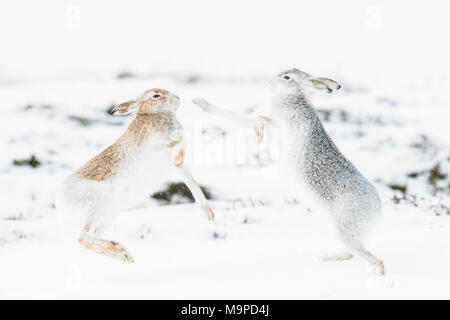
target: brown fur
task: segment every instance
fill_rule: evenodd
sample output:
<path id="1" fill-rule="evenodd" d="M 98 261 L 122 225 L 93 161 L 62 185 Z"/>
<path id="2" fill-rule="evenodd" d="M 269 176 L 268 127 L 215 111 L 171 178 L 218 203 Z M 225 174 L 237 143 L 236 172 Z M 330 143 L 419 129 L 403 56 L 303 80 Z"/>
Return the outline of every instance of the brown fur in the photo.
<path id="1" fill-rule="evenodd" d="M 89 161 L 81 168 L 76 172 L 78 173 L 87 179 L 97 181 L 103 181 L 116 174 L 118 170 L 120 163 L 125 156 L 125 155 L 120 148 L 117 148 L 117 142 L 110 146 L 98 155 Z"/>
<path id="2" fill-rule="evenodd" d="M 259 115 L 259 117 L 260 117 L 266 120 L 266 121 L 270 121 L 271 119 L 268 117 L 267 116 Z"/>
<path id="3" fill-rule="evenodd" d="M 151 93 L 161 93 L 159 94 L 164 95 L 170 93 L 170 92 L 164 89 L 158 88 L 152 88 L 154 89 L 150 89 L 144 92 L 143 95 L 145 95 Z"/>
<path id="4" fill-rule="evenodd" d="M 167 112 L 153 113 L 138 114 L 137 116 L 129 126 L 126 132 L 112 145 L 107 148 L 98 155 L 89 161 L 81 168 L 77 172 L 85 178 L 96 181 L 103 181 L 113 176 L 119 171 L 120 165 L 127 157 L 126 146 L 135 145 L 139 147 L 150 135 L 157 133 L 168 133 L 174 126 L 174 120 L 172 114 Z"/>
<path id="5" fill-rule="evenodd" d="M 146 97 L 146 100 L 142 101 L 139 106 L 138 113 L 139 114 L 153 113 L 159 109 L 157 108 L 165 104 L 171 104 L 173 97 L 179 97 L 171 93 L 164 89 L 155 88 L 146 91 L 142 95 L 142 97 Z M 158 98 L 151 97 L 156 94 L 160 94 L 162 96 Z"/>
<path id="6" fill-rule="evenodd" d="M 157 132 L 160 133 L 167 133 L 175 127 L 175 122 L 172 114 L 168 112 L 161 112 L 159 113 L 139 113 L 133 122 L 131 123 L 126 132 L 121 138 L 125 138 L 139 145 L 143 143 L 150 135 Z"/>
<path id="7" fill-rule="evenodd" d="M 179 140 L 175 140 L 171 142 L 168 144 L 168 147 L 173 147 L 179 143 L 181 142 Z"/>
<path id="8" fill-rule="evenodd" d="M 95 244 L 87 239 L 83 238 L 79 238 L 78 241 L 81 245 L 90 250 L 95 252 L 102 253 L 106 252 L 113 253 L 118 253 L 123 252 L 126 250 L 120 247 L 118 242 L 108 240 L 96 239 L 97 240 L 101 240 L 101 242 Z"/>
<path id="9" fill-rule="evenodd" d="M 100 239 L 93 238 L 89 236 L 90 228 L 89 224 L 84 227 L 81 235 L 79 239 L 78 238 L 78 243 L 83 246 L 89 250 L 93 251 L 93 252 L 120 259 L 125 262 L 131 263 L 135 261 L 134 260 L 130 253 L 126 250 L 124 246 L 117 242 L 116 241 Z"/>

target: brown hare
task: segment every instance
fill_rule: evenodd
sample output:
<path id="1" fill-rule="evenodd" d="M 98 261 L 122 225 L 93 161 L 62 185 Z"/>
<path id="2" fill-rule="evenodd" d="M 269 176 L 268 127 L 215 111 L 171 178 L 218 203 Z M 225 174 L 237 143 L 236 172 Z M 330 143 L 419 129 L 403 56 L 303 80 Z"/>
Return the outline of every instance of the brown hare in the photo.
<path id="1" fill-rule="evenodd" d="M 117 141 L 88 162 L 64 181 L 57 196 L 56 207 L 63 217 L 82 221 L 82 230 L 78 240 L 81 245 L 92 251 L 126 262 L 134 262 L 133 256 L 122 245 L 117 242 L 100 238 L 104 232 L 113 222 L 117 214 L 122 210 L 136 205 L 159 188 L 166 179 L 170 171 L 178 171 L 184 181 L 191 191 L 195 199 L 209 219 L 213 219 L 214 215 L 204 195 L 192 176 L 184 161 L 185 148 L 183 142 L 183 133 L 182 128 L 176 117 L 175 113 L 181 103 L 179 97 L 163 89 L 152 89 L 145 92 L 137 99 L 120 104 L 111 111 L 112 115 L 125 115 L 137 110 L 137 115 L 125 132 Z"/>

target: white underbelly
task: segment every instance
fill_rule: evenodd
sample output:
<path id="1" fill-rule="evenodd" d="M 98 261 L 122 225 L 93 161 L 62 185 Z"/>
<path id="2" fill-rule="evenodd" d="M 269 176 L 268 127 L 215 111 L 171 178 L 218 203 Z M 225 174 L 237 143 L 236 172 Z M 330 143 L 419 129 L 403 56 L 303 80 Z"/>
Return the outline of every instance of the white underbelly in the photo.
<path id="1" fill-rule="evenodd" d="M 113 201 L 118 202 L 118 206 L 125 208 L 137 205 L 157 190 L 161 189 L 162 185 L 170 179 L 174 171 L 174 167 L 171 162 L 170 150 L 161 150 L 159 151 L 150 151 L 145 155 L 138 157 L 127 163 L 124 167 L 111 181 L 112 192 L 115 198 Z"/>
<path id="2" fill-rule="evenodd" d="M 271 153 L 272 159 L 276 159 L 275 164 L 278 170 L 281 183 L 286 184 L 292 196 L 299 200 L 301 204 L 313 210 L 320 211 L 326 210 L 327 206 L 322 201 L 307 182 L 302 173 L 304 164 L 302 155 L 303 151 L 303 137 L 300 132 L 294 133 L 286 129 L 278 131 L 278 144 L 274 147 L 271 148 Z"/>

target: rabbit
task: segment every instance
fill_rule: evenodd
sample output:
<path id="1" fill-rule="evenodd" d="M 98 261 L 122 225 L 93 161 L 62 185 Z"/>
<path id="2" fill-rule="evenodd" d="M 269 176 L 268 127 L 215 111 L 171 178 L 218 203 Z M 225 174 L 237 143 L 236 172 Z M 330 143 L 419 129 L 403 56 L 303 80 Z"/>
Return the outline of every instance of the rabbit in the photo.
<path id="1" fill-rule="evenodd" d="M 113 222 L 117 214 L 122 210 L 136 205 L 157 189 L 172 171 L 178 171 L 181 175 L 197 202 L 210 220 L 214 220 L 214 214 L 204 195 L 192 176 L 184 161 L 185 148 L 183 142 L 183 135 L 182 128 L 176 117 L 175 112 L 181 103 L 178 96 L 163 89 L 150 89 L 143 93 L 139 98 L 119 104 L 111 111 L 111 115 L 125 115 L 137 110 L 137 115 L 125 132 L 117 141 L 92 159 L 65 180 L 59 190 L 56 200 L 56 208 L 66 220 L 77 220 L 81 222 L 82 231 L 78 239 L 79 243 L 86 248 L 100 254 L 129 263 L 134 261 L 132 255 L 118 242 L 99 238 Z"/>
<path id="2" fill-rule="evenodd" d="M 269 116 L 260 115 L 253 119 L 248 118 L 211 104 L 204 99 L 194 98 L 193 102 L 205 111 L 228 119 L 254 129 L 259 143 L 264 140 L 264 127 L 270 130 L 277 129 L 280 139 L 280 167 L 285 168 L 286 179 L 292 183 L 295 192 L 305 203 L 311 207 L 329 212 L 339 235 L 349 252 L 323 257 L 322 261 L 339 260 L 350 260 L 355 254 L 367 261 L 373 268 L 375 274 L 385 275 L 384 263 L 363 247 L 363 237 L 368 228 L 381 213 L 381 203 L 380 198 L 375 188 L 338 149 L 327 133 L 307 97 L 308 88 L 330 93 L 341 88 L 339 84 L 333 80 L 326 78 L 314 77 L 297 69 L 290 69 L 279 74 L 269 82 L 272 92 L 272 97 L 269 103 L 270 112 Z"/>

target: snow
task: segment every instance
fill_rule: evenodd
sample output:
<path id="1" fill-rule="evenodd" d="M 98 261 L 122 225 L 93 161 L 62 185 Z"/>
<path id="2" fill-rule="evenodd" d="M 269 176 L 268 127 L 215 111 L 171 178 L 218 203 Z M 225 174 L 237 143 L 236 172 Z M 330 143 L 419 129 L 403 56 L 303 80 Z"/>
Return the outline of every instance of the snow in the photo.
<path id="1" fill-rule="evenodd" d="M 449 298 L 450 272 L 450 218 L 449 175 L 450 169 L 449 86 L 448 49 L 440 37 L 447 29 L 444 4 L 425 7 L 409 1 L 407 12 L 402 3 L 352 1 L 347 8 L 326 0 L 311 4 L 261 2 L 255 15 L 254 4 L 242 3 L 237 11 L 232 4 L 214 6 L 208 2 L 160 2 L 149 4 L 133 2 L 125 7 L 107 2 L 44 1 L 45 5 L 33 5 L 24 12 L 19 4 L 2 4 L 0 33 L 7 48 L 0 63 L 0 153 L 0 261 L 0 298 L 102 298 L 205 299 L 418 298 Z M 133 117 L 112 117 L 105 112 L 111 105 L 129 100 L 152 87 L 163 87 L 179 95 L 183 102 L 177 114 L 184 127 L 189 149 L 187 158 L 196 181 L 208 187 L 215 196 L 211 203 L 217 219 L 210 224 L 195 204 L 161 205 L 148 197 L 139 207 L 124 211 L 104 238 L 121 242 L 134 255 L 135 264 L 124 264 L 88 251 L 66 236 L 55 219 L 54 196 L 60 181 L 120 136 Z M 196 95 L 240 113 L 257 114 L 267 97 L 267 81 L 281 70 L 295 66 L 313 75 L 331 77 L 343 85 L 335 95 L 316 94 L 313 100 L 325 127 L 339 148 L 379 190 L 383 203 L 383 216 L 367 240 L 367 248 L 386 262 L 386 277 L 372 276 L 363 260 L 321 263 L 318 257 L 342 251 L 327 215 L 304 208 L 301 198 L 295 200 L 279 178 L 268 156 L 268 144 L 258 146 L 251 130 L 246 130 L 203 113 L 190 102 Z M 446 177 L 436 182 L 437 192 L 429 182 L 429 170 L 438 164 Z M 42 164 L 36 168 L 12 165 L 14 160 L 28 159 L 33 153 Z M 117 79 L 117 73 L 131 71 L 136 77 Z M 407 186 L 406 196 L 388 185 Z"/>

